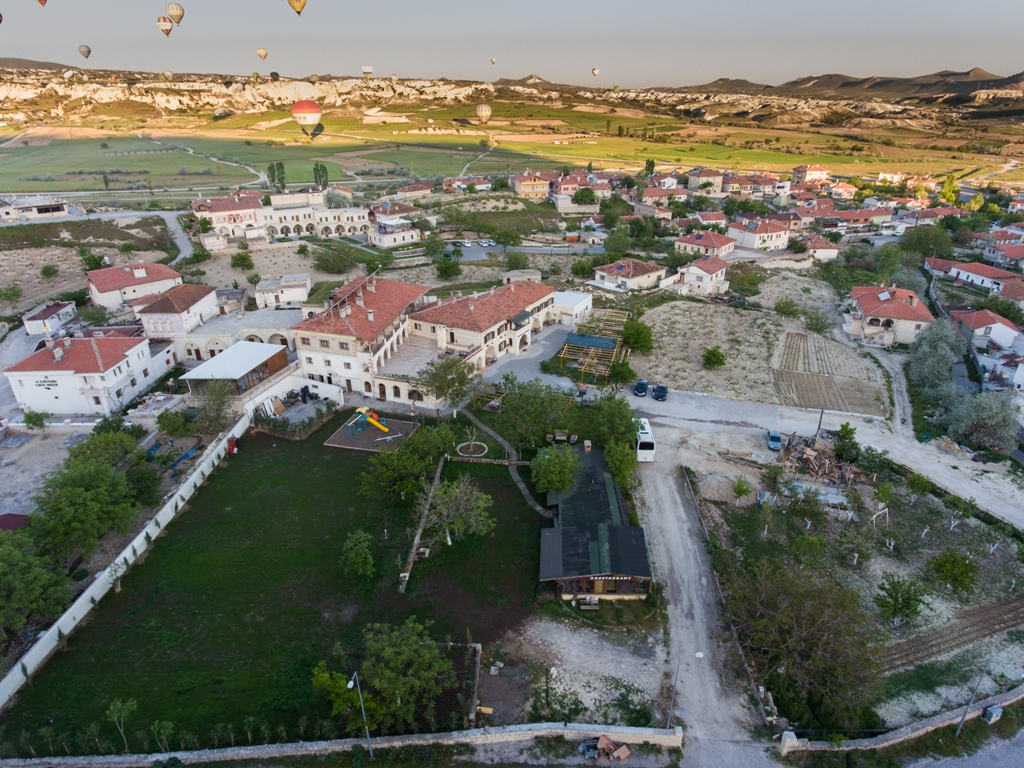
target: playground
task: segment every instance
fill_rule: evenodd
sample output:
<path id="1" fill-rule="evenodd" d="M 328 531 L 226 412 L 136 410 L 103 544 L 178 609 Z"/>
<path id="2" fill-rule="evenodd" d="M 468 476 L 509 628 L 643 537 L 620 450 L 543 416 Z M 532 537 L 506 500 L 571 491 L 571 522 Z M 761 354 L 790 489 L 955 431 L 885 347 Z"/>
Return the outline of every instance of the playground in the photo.
<path id="1" fill-rule="evenodd" d="M 383 449 L 394 449 L 420 426 L 417 422 L 395 419 L 377 413 L 366 407 L 361 407 L 323 444 L 327 446 L 374 452 L 378 452 Z"/>

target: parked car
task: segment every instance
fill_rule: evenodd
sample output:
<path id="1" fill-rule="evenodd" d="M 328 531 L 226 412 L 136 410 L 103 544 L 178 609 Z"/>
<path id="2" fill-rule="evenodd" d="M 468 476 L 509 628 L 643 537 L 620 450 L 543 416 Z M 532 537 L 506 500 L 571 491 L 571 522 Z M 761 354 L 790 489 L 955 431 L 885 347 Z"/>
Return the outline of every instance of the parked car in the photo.
<path id="1" fill-rule="evenodd" d="M 493 240 L 489 239 L 479 240 L 479 245 L 486 247 L 495 247 L 497 243 Z"/>
<path id="2" fill-rule="evenodd" d="M 653 389 L 652 397 L 656 400 L 660 401 L 664 401 L 667 399 L 668 389 L 667 385 L 663 384 L 659 384 Z"/>
<path id="3" fill-rule="evenodd" d="M 782 446 L 782 439 L 780 433 L 775 430 L 769 430 L 767 434 L 767 444 L 769 449 L 775 451 L 781 450 Z"/>
<path id="4" fill-rule="evenodd" d="M 633 391 L 635 396 L 641 397 L 645 397 L 648 392 L 648 384 L 647 380 L 640 379 L 636 384 Z"/>

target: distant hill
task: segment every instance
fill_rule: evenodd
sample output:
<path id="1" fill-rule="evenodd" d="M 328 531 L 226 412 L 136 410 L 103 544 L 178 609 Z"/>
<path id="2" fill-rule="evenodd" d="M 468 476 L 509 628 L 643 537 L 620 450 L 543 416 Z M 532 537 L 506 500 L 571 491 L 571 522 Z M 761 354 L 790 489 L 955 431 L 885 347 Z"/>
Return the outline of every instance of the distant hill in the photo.
<path id="1" fill-rule="evenodd" d="M 776 87 L 773 92 L 780 95 L 799 95 L 811 98 L 841 98 L 854 99 L 875 97 L 885 99 L 901 99 L 930 98 L 945 95 L 971 96 L 975 91 L 1017 87 L 1024 78 L 1022 74 L 1006 77 L 995 75 L 979 68 L 975 68 L 966 72 L 941 71 L 936 73 L 909 78 L 881 77 L 856 78 L 840 74 L 829 74 L 795 79 Z"/>
<path id="2" fill-rule="evenodd" d="M 0 68 L 27 69 L 65 69 L 67 65 L 51 62 L 43 62 L 18 58 L 4 58 L 0 57 Z"/>

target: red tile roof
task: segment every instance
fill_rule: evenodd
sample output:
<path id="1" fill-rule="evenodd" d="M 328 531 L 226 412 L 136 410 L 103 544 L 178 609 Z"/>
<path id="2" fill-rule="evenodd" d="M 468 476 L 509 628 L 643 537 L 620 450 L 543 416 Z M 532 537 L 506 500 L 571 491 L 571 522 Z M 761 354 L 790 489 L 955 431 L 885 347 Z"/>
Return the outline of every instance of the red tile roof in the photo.
<path id="1" fill-rule="evenodd" d="M 1009 320 L 987 309 L 978 311 L 970 310 L 960 310 L 952 311 L 951 314 L 955 319 L 967 326 L 970 330 L 974 331 L 989 326 L 997 324 L 1001 324 L 1015 331 L 1018 331 L 1017 327 Z"/>
<path id="2" fill-rule="evenodd" d="M 243 210 L 256 210 L 262 208 L 262 194 L 238 193 L 230 196 L 217 198 L 206 198 L 194 201 L 189 205 L 193 211 L 203 210 L 212 213 L 219 213 Z"/>
<path id="3" fill-rule="evenodd" d="M 706 231 L 698 231 L 677 238 L 675 242 L 681 242 L 691 245 L 717 249 L 735 243 L 735 239 L 714 232 Z"/>
<path id="4" fill-rule="evenodd" d="M 1008 282 L 1003 284 L 1001 291 L 998 295 L 1007 299 L 1018 302 L 1024 301 L 1024 283 L 1016 282 Z"/>
<path id="5" fill-rule="evenodd" d="M 515 316 L 531 305 L 555 293 L 554 287 L 532 282 L 520 282 L 497 287 L 485 293 L 467 297 L 459 297 L 434 304 L 411 315 L 414 320 L 478 332 L 484 331 Z"/>
<path id="6" fill-rule="evenodd" d="M 687 267 L 694 267 L 709 275 L 712 275 L 728 268 L 728 264 L 724 260 L 716 256 L 705 256 L 687 265 Z"/>
<path id="7" fill-rule="evenodd" d="M 208 295 L 216 292 L 216 288 L 212 286 L 196 284 L 182 284 L 172 288 L 140 310 L 138 314 L 179 314 L 186 311 Z"/>
<path id="8" fill-rule="evenodd" d="M 429 287 L 397 281 L 360 276 L 340 287 L 332 296 L 332 307 L 328 311 L 295 325 L 294 330 L 351 337 L 370 342 L 378 336 L 421 296 L 428 291 Z M 362 298 L 363 306 L 357 304 L 358 298 Z M 368 317 L 372 310 L 373 320 Z"/>
<path id="9" fill-rule="evenodd" d="M 658 265 L 629 258 L 625 258 L 611 264 L 600 266 L 595 268 L 596 272 L 611 274 L 628 279 L 638 277 L 655 272 L 668 269 Z"/>
<path id="10" fill-rule="evenodd" d="M 700 212 L 695 214 L 695 218 L 698 218 L 702 223 L 717 222 L 728 222 L 728 217 L 723 212 L 716 211 L 712 212 Z"/>
<path id="11" fill-rule="evenodd" d="M 371 210 L 375 215 L 394 216 L 400 216 L 411 213 L 416 213 L 420 210 L 414 206 L 407 205 L 399 202 L 391 202 L 372 207 Z"/>
<path id="12" fill-rule="evenodd" d="M 921 322 L 932 322 L 934 318 L 915 292 L 903 289 L 870 286 L 852 287 L 850 297 L 858 303 L 866 315 L 897 320 L 907 320 Z"/>
<path id="13" fill-rule="evenodd" d="M 925 264 L 933 271 L 947 273 L 954 267 L 965 266 L 962 262 L 955 261 L 938 258 L 925 258 Z"/>
<path id="14" fill-rule="evenodd" d="M 53 349 L 45 347 L 6 370 L 8 372 L 67 372 L 79 374 L 102 373 L 124 361 L 130 351 L 142 344 L 148 343 L 145 339 L 112 337 L 85 339 L 65 339 L 57 343 Z M 55 359 L 59 353 L 61 359 Z"/>
<path id="15" fill-rule="evenodd" d="M 815 234 L 808 234 L 799 241 L 805 246 L 807 250 L 834 250 L 838 251 L 839 246 L 826 238 Z"/>
<path id="16" fill-rule="evenodd" d="M 64 309 L 69 307 L 74 308 L 75 304 L 72 302 L 55 302 L 44 306 L 32 314 L 27 314 L 22 317 L 24 321 L 34 321 L 44 320 L 52 317 Z"/>
<path id="17" fill-rule="evenodd" d="M 674 195 L 674 191 L 658 187 L 648 187 L 643 190 L 643 198 L 667 198 Z"/>
<path id="18" fill-rule="evenodd" d="M 1004 245 L 998 244 L 991 247 L 999 251 L 1001 258 L 1017 261 L 1024 259 L 1024 245 Z"/>
<path id="19" fill-rule="evenodd" d="M 991 279 L 998 279 L 1014 277 L 1014 273 L 988 265 L 979 263 L 957 263 L 956 268 L 963 272 Z"/>
<path id="20" fill-rule="evenodd" d="M 126 288 L 165 280 L 169 280 L 182 277 L 179 273 L 164 264 L 152 263 L 127 265 L 123 267 L 111 267 L 87 272 L 88 279 L 100 293 L 105 293 Z M 134 275 L 134 270 L 141 267 L 145 274 L 139 278 Z"/>
<path id="21" fill-rule="evenodd" d="M 740 230 L 757 234 L 789 233 L 790 229 L 772 221 L 762 220 L 746 223 L 732 223 L 728 225 L 728 229 Z"/>

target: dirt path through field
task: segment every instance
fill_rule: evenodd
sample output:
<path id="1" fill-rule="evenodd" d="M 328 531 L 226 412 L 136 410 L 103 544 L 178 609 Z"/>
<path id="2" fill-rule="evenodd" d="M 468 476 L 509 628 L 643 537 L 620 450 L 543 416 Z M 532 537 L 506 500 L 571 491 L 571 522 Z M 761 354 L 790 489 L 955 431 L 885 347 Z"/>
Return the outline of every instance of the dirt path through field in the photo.
<path id="1" fill-rule="evenodd" d="M 684 502 L 677 473 L 682 436 L 678 429 L 660 428 L 656 462 L 640 465 L 641 487 L 638 495 L 641 520 L 646 526 L 656 577 L 665 586 L 670 630 L 670 666 L 674 674 L 676 663 L 680 662 L 679 680 L 676 688 L 675 715 L 685 721 L 687 727 L 684 766 L 763 766 L 772 763 L 763 751 L 764 745 L 751 739 L 749 733 L 757 720 L 747 701 L 744 683 L 733 676 L 728 636 L 723 635 L 710 560 L 705 547 L 699 512 Z M 693 657 L 698 652 L 705 654 L 703 660 Z"/>

